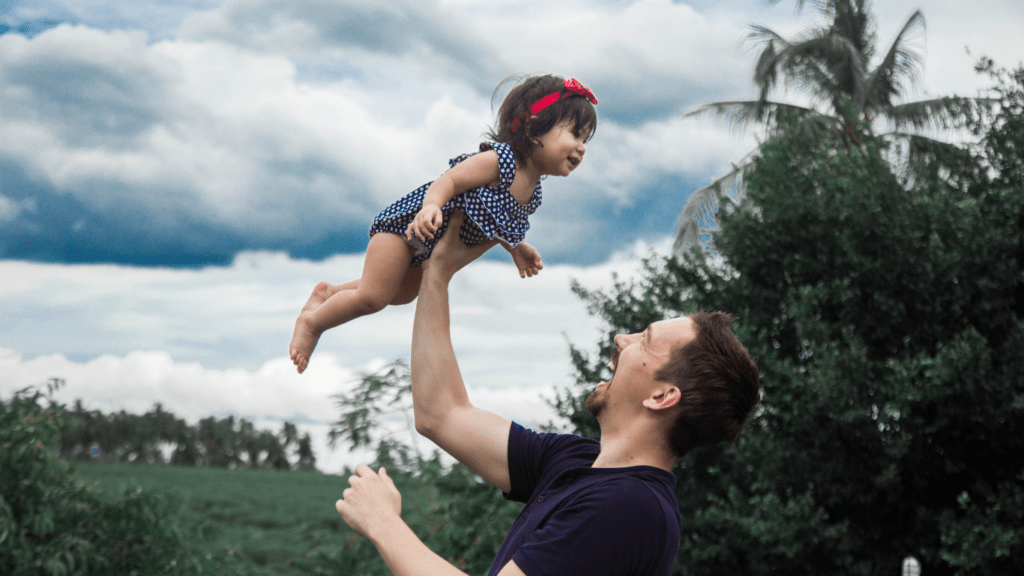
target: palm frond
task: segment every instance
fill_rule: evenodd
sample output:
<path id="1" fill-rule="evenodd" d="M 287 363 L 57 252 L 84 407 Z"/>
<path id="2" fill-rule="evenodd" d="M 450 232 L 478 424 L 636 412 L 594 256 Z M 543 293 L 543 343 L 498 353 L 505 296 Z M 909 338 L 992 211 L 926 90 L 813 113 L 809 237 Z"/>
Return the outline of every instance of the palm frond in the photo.
<path id="1" fill-rule="evenodd" d="M 862 81 L 866 71 L 866 64 L 856 45 L 849 39 L 837 34 L 824 34 L 800 41 L 790 43 L 775 55 L 776 74 L 781 75 L 786 86 L 809 94 L 815 98 L 816 104 L 834 105 L 836 95 L 842 93 L 855 98 L 856 93 L 863 90 Z"/>
<path id="2" fill-rule="evenodd" d="M 968 148 L 917 134 L 896 131 L 881 135 L 891 143 L 888 151 L 889 161 L 903 185 L 909 189 L 919 185 L 930 177 L 937 177 L 958 188 L 966 186 L 966 182 L 977 181 L 983 168 L 972 156 Z M 967 181 L 960 180 L 966 173 Z"/>
<path id="3" fill-rule="evenodd" d="M 751 25 L 752 32 L 748 33 L 747 40 L 760 44 L 765 44 L 773 42 L 784 44 L 789 44 L 788 40 L 772 30 L 764 26 L 756 25 Z"/>
<path id="4" fill-rule="evenodd" d="M 963 129 L 971 118 L 988 110 L 998 100 L 991 98 L 949 96 L 932 99 L 916 101 L 892 107 L 883 111 L 885 121 L 891 129 L 902 131 L 910 129 L 937 131 Z"/>
<path id="5" fill-rule="evenodd" d="M 877 108 L 884 108 L 892 105 L 894 100 L 903 95 L 905 81 L 912 87 L 918 81 L 922 59 L 921 55 L 908 47 L 908 35 L 917 32 L 923 32 L 925 25 L 924 15 L 918 9 L 908 19 L 894 40 L 882 61 L 867 76 L 868 107 Z"/>
<path id="6" fill-rule="evenodd" d="M 672 251 L 677 257 L 682 258 L 687 254 L 688 247 L 699 242 L 701 233 L 717 230 L 714 216 L 722 200 L 728 198 L 733 204 L 738 204 L 746 193 L 742 178 L 753 165 L 753 161 L 759 151 L 756 147 L 738 163 L 733 163 L 731 170 L 708 185 L 693 192 L 688 199 L 678 219 L 678 228 Z"/>
<path id="7" fill-rule="evenodd" d="M 747 39 L 764 45 L 755 65 L 753 80 L 760 89 L 760 101 L 767 101 L 768 93 L 775 85 L 778 79 L 779 49 L 785 50 L 789 43 L 786 39 L 768 28 L 754 25 L 752 30 Z"/>
<path id="8" fill-rule="evenodd" d="M 684 114 L 683 118 L 696 118 L 712 116 L 726 120 L 732 130 L 741 131 L 758 124 L 764 125 L 770 130 L 775 126 L 778 116 L 784 113 L 799 118 L 820 114 L 815 110 L 801 106 L 771 101 L 719 101 L 704 104 Z"/>
<path id="9" fill-rule="evenodd" d="M 870 60 L 874 49 L 874 33 L 873 18 L 866 8 L 866 0 L 847 0 L 840 2 L 832 2 L 832 9 L 828 15 L 832 18 L 828 33 L 849 39 L 856 47 L 858 52 L 862 54 L 865 60 Z"/>

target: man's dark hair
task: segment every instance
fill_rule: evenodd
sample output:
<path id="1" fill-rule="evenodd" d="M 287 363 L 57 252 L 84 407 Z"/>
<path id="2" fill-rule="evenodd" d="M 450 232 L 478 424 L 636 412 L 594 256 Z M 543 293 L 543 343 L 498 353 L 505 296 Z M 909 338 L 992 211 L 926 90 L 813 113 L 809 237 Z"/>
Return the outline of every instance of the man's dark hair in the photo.
<path id="1" fill-rule="evenodd" d="M 657 372 L 655 379 L 675 384 L 681 392 L 680 412 L 668 430 L 669 447 L 677 457 L 682 457 L 692 449 L 712 445 L 723 441 L 734 442 L 759 400 L 759 376 L 757 368 L 745 347 L 738 341 L 731 328 L 734 317 L 724 312 L 697 312 L 689 316 L 696 328 L 696 338 L 687 344 L 673 349 L 669 359 Z"/>

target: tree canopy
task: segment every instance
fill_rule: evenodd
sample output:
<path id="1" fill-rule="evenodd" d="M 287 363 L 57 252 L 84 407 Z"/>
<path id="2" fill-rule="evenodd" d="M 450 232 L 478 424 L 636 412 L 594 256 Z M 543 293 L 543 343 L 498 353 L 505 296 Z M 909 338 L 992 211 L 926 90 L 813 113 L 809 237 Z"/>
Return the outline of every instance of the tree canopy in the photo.
<path id="1" fill-rule="evenodd" d="M 295 424 L 285 421 L 279 434 L 257 429 L 251 421 L 229 415 L 222 418 L 207 417 L 192 425 L 168 412 L 159 403 L 142 415 L 120 412 L 105 414 L 97 410 L 87 410 L 81 400 L 76 400 L 72 408 L 63 410 L 58 446 L 59 453 L 67 460 L 148 463 L 165 463 L 188 466 L 270 468 L 280 470 L 315 470 L 316 460 L 309 434 L 305 433 L 300 437 Z"/>
<path id="2" fill-rule="evenodd" d="M 900 144 L 889 148 L 889 159 L 900 167 L 905 181 L 920 178 L 927 163 L 935 160 L 934 150 L 952 146 L 932 137 L 937 133 L 966 126 L 986 105 L 989 99 L 952 96 L 913 101 L 906 100 L 917 81 L 923 58 L 914 41 L 923 35 L 926 20 L 920 9 L 911 14 L 885 52 L 879 53 L 873 16 L 869 0 L 819 0 L 812 3 L 824 19 L 793 38 L 787 38 L 764 26 L 753 26 L 749 39 L 761 48 L 752 78 L 760 93 L 756 100 L 721 101 L 704 104 L 687 113 L 687 117 L 713 116 L 725 119 L 737 130 L 759 125 L 767 127 L 769 136 L 778 128 L 779 119 L 785 117 L 789 130 L 799 129 L 830 137 L 845 147 L 862 145 L 852 123 L 869 122 L 890 142 Z M 714 211 L 724 194 L 736 201 L 744 195 L 743 177 L 757 151 L 735 164 L 727 174 L 691 194 L 680 216 L 676 245 L 677 254 L 683 255 L 687 245 L 696 244 L 700 231 L 714 229 Z M 779 88 L 804 97 L 805 101 L 787 102 L 769 99 Z"/>
<path id="3" fill-rule="evenodd" d="M 943 157 L 918 185 L 908 188 L 887 160 L 887 140 L 873 135 L 866 120 L 850 122 L 860 146 L 847 148 L 801 128 L 801 116 L 780 114 L 778 135 L 764 144 L 747 177 L 747 201 L 724 204 L 714 253 L 694 246 L 685 258 L 648 258 L 643 277 L 602 292 L 575 288 L 609 327 L 596 356 L 574 347 L 580 387 L 557 397 L 556 407 L 581 433 L 594 435 L 597 429 L 581 405 L 593 382 L 603 380 L 614 333 L 640 330 L 649 322 L 698 310 L 724 310 L 740 317 L 733 327 L 758 364 L 763 382 L 762 405 L 736 443 L 695 451 L 679 462 L 675 473 L 685 532 L 676 569 L 680 574 L 895 574 L 906 556 L 918 557 L 926 575 L 1024 573 L 1024 398 L 1024 208 L 1024 67 L 1008 73 L 985 61 L 978 67 L 996 77 L 1000 104 L 994 117 L 975 123 L 980 145 L 938 151 Z"/>

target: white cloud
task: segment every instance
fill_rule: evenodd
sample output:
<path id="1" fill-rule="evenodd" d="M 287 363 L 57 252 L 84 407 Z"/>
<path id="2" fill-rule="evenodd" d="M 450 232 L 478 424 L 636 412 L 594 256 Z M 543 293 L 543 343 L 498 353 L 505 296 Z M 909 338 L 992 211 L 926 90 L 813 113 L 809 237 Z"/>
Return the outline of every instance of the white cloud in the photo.
<path id="1" fill-rule="evenodd" d="M 0 260 L 0 305 L 10 321 L 0 324 L 0 345 L 31 357 L 59 353 L 79 362 L 107 354 L 123 356 L 138 350 L 162 350 L 177 362 L 198 362 L 209 368 L 255 370 L 274 357 L 285 357 L 295 318 L 313 286 L 322 279 L 340 283 L 359 277 L 364 255 L 339 256 L 320 262 L 290 259 L 280 253 L 243 253 L 228 267 L 183 270 L 102 265 L 60 265 Z M 568 289 L 572 277 L 592 287 L 608 286 L 613 270 L 628 276 L 639 264 L 628 252 L 599 265 L 590 267 L 549 266 L 537 277 L 521 280 L 511 262 L 483 260 L 462 271 L 453 284 L 453 325 L 457 334 L 455 342 L 470 374 L 481 374 L 480 385 L 500 387 L 523 379 L 538 384 L 566 382 L 568 367 L 563 331 L 575 342 L 588 342 L 595 338 L 596 322 L 585 313 L 585 306 Z M 334 354 L 342 365 L 356 367 L 374 360 L 408 356 L 414 305 L 393 307 L 325 333 L 313 357 L 313 368 L 322 352 Z M 519 350 L 505 355 L 503 348 Z M 500 357 L 488 357 L 496 349 Z"/>
<path id="2" fill-rule="evenodd" d="M 15 200 L 0 194 L 0 222 L 11 222 L 17 219 L 19 215 L 25 212 L 33 212 L 36 208 L 36 203 L 34 199 L 30 198 L 22 200 Z"/>
<path id="3" fill-rule="evenodd" d="M 680 178 L 691 175 L 711 179 L 728 168 L 727 159 L 738 150 L 751 149 L 757 143 L 751 135 L 730 134 L 709 122 L 677 118 L 669 121 L 653 121 L 631 128 L 612 123 L 602 124 L 598 138 L 588 149 L 585 159 L 586 169 L 581 171 L 579 180 L 571 183 L 572 187 L 586 190 L 603 183 L 606 194 L 616 199 L 622 204 L 632 204 L 631 195 L 655 178 L 674 175 Z"/>
<path id="4" fill-rule="evenodd" d="M 187 270 L 100 265 L 60 265 L 0 260 L 0 307 L 9 313 L 0 328 L 0 346 L 12 351 L 40 370 L 31 373 L 37 381 L 57 375 L 66 367 L 90 365 L 88 373 L 96 381 L 111 357 L 123 359 L 126 379 L 132 370 L 151 367 L 160 374 L 187 372 L 198 381 L 230 382 L 235 369 L 251 375 L 261 387 L 277 381 L 320 395 L 319 378 L 338 380 L 341 367 L 350 370 L 408 355 L 415 305 L 392 307 L 329 331 L 320 340 L 307 376 L 285 375 L 287 347 L 296 315 L 316 282 L 325 279 L 339 283 L 359 277 L 363 255 L 339 256 L 320 262 L 290 259 L 279 253 L 242 253 L 231 266 Z M 476 387 L 498 389 L 528 386 L 562 386 L 571 381 L 566 338 L 585 346 L 598 338 L 598 324 L 568 287 L 572 278 L 591 288 L 609 287 L 613 271 L 626 278 L 640 267 L 634 254 L 644 255 L 648 248 L 639 245 L 593 267 L 549 266 L 536 278 L 521 279 L 511 262 L 478 261 L 457 275 L 451 287 L 453 339 L 467 382 Z M 314 409 L 299 410 L 286 402 L 266 401 L 275 411 L 246 408 L 247 413 L 316 414 Z M 658 249 L 667 251 L 667 239 Z"/>
<path id="5" fill-rule="evenodd" d="M 112 208 L 174 228 L 189 220 L 225 226 L 240 234 L 258 233 L 270 239 L 322 234 L 340 225 L 366 226 L 379 208 L 444 170 L 447 157 L 471 146 L 487 118 L 466 113 L 441 97 L 427 111 L 427 121 L 412 129 L 398 127 L 367 113 L 350 87 L 296 84 L 294 65 L 284 57 L 256 55 L 222 43 L 148 42 L 141 32 L 103 32 L 82 27 L 61 26 L 29 40 L 17 35 L 0 35 L 0 133 L 0 156 L 15 160 L 36 178 L 96 209 Z M 432 145 L 443 139 L 453 147 L 443 151 Z M 455 131 L 464 135 L 462 143 L 451 143 Z"/>
<path id="6" fill-rule="evenodd" d="M 326 466 L 339 469 L 349 455 L 326 451 L 326 424 L 338 417 L 331 396 L 348 388 L 360 372 L 376 370 L 387 361 L 408 357 L 414 306 L 392 307 L 324 334 L 307 372 L 299 376 L 285 354 L 294 318 L 317 279 L 346 280 L 361 268 L 360 256 L 337 257 L 318 264 L 271 253 L 241 254 L 231 267 L 196 270 L 149 269 L 104 265 L 69 266 L 0 261 L 0 309 L 14 312 L 0 328 L 0 395 L 6 397 L 17 389 L 53 378 L 64 378 L 68 384 L 58 397 L 67 403 L 81 397 L 90 409 L 143 413 L 158 401 L 168 410 L 188 420 L 229 413 L 271 422 L 294 418 L 307 425 L 316 438 L 318 454 Z M 608 288 L 616 271 L 621 279 L 633 276 L 640 265 L 635 255 L 644 255 L 652 248 L 639 243 L 601 265 L 589 267 L 551 266 L 532 279 L 520 279 L 512 264 L 481 260 L 461 271 L 451 286 L 453 344 L 473 403 L 529 425 L 555 420 L 555 413 L 543 400 L 572 382 L 567 339 L 588 350 L 599 337 L 599 324 L 569 290 L 570 278 L 592 289 Z M 668 238 L 655 247 L 663 253 L 668 250 Z"/>
<path id="7" fill-rule="evenodd" d="M 376 361 L 354 370 L 339 365 L 336 358 L 327 353 L 318 359 L 318 364 L 300 377 L 286 358 L 270 360 L 254 371 L 239 368 L 223 370 L 205 368 L 197 363 L 176 362 L 164 351 L 135 351 L 123 357 L 107 355 L 83 363 L 73 362 L 58 354 L 26 360 L 12 350 L 0 348 L 0 396 L 6 398 L 18 389 L 47 382 L 50 378 L 63 378 L 67 384 L 53 396 L 67 406 L 81 398 L 86 409 L 110 413 L 122 410 L 141 415 L 159 402 L 166 411 L 193 424 L 208 416 L 222 417 L 231 414 L 248 419 L 261 428 L 278 431 L 285 420 L 291 421 L 310 434 L 321 471 L 336 472 L 344 465 L 354 466 L 373 457 L 369 451 L 352 452 L 340 444 L 333 451 L 328 445 L 329 425 L 340 417 L 333 397 L 350 389 L 362 373 L 374 372 L 383 362 Z M 471 387 L 467 390 L 475 405 L 529 426 L 556 420 L 557 416 L 543 399 L 552 395 L 551 386 L 525 385 L 512 389 L 494 389 Z M 382 426 L 408 434 L 400 416 L 397 422 L 381 422 Z M 424 451 L 434 450 L 433 444 L 415 434 L 412 440 Z"/>

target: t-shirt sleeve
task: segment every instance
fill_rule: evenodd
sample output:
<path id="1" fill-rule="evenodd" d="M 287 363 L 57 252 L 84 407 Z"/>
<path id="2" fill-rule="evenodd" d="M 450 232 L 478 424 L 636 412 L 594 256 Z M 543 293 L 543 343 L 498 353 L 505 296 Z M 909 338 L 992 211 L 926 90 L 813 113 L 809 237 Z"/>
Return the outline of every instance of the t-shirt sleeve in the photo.
<path id="1" fill-rule="evenodd" d="M 513 422 L 510 429 L 508 447 L 508 460 L 511 488 L 510 492 L 504 495 L 506 499 L 519 502 L 527 502 L 545 473 L 554 474 L 575 460 L 582 459 L 592 461 L 599 450 L 599 445 L 594 441 L 571 435 L 548 433 L 538 433 Z"/>
<path id="2" fill-rule="evenodd" d="M 654 496 L 644 487 L 635 482 L 626 480 L 610 482 L 599 490 L 582 493 L 557 512 L 514 553 L 512 560 L 529 576 L 544 576 L 653 574 L 665 553 L 665 536 L 667 524 L 664 513 Z"/>

